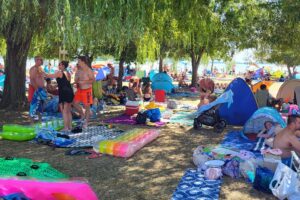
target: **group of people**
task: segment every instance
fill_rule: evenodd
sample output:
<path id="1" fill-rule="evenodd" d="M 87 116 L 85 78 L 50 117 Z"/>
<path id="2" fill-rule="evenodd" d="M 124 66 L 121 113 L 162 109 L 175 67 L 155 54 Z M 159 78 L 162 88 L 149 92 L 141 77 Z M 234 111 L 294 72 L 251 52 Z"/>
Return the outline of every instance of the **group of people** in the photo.
<path id="1" fill-rule="evenodd" d="M 30 103 L 30 117 L 40 120 L 43 107 L 42 108 L 42 103 L 47 97 L 47 91 L 45 85 L 45 80 L 48 79 L 56 79 L 58 90 L 56 94 L 58 94 L 59 102 L 59 107 L 62 114 L 63 115 L 64 125 L 63 131 L 70 131 L 72 128 L 72 121 L 71 106 L 78 111 L 80 115 L 82 121 L 83 127 L 87 126 L 90 115 L 90 107 L 93 103 L 92 85 L 95 80 L 94 74 L 89 64 L 89 59 L 85 56 L 79 56 L 77 65 L 78 69 L 75 75 L 75 79 L 74 83 L 71 83 L 71 74 L 67 70 L 69 66 L 68 61 L 60 61 L 57 72 L 51 73 L 47 73 L 42 69 L 43 61 L 42 57 L 37 56 L 33 59 L 35 60 L 35 65 L 31 67 L 29 72 L 30 80 L 29 88 L 28 93 L 28 100 Z M 81 102 L 84 108 L 84 112 L 80 104 Z M 75 95 L 73 87 L 76 89 Z M 48 83 L 47 85 L 47 90 L 49 88 Z"/>
<path id="2" fill-rule="evenodd" d="M 152 92 L 151 85 L 149 81 L 142 83 L 140 79 L 130 79 L 129 83 L 128 88 L 124 88 L 125 92 L 126 90 L 128 100 L 133 101 L 134 101 L 138 98 L 142 99 L 147 102 L 149 102 L 152 98 Z"/>
<path id="3" fill-rule="evenodd" d="M 279 149 L 282 153 L 281 155 L 281 159 L 283 163 L 289 166 L 291 166 L 291 151 L 295 151 L 298 154 L 300 154 L 300 115 L 289 115 L 288 118 L 287 123 L 287 127 L 283 128 L 277 123 L 275 123 L 271 121 L 266 121 L 264 124 L 264 128 L 257 136 L 259 139 L 257 144 L 255 148 L 253 149 L 258 151 L 264 148 L 265 144 L 268 147 L 275 149 Z"/>

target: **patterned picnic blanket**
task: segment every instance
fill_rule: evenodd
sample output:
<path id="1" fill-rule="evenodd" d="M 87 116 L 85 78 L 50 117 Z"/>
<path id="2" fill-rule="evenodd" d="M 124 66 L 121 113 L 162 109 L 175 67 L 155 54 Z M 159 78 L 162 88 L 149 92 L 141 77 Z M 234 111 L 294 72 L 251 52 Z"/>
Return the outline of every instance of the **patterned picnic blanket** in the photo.
<path id="1" fill-rule="evenodd" d="M 173 194 L 171 200 L 218 200 L 222 181 L 220 180 L 206 180 L 203 174 L 198 172 L 194 169 L 188 169 L 185 173 L 178 185 L 177 188 Z"/>
<path id="2" fill-rule="evenodd" d="M 96 144 L 100 143 L 98 142 L 104 140 L 113 139 L 123 134 L 123 132 L 124 131 L 113 128 L 108 128 L 107 126 L 101 125 L 99 126 L 92 126 L 82 130 L 83 131 L 79 133 L 65 132 L 59 132 L 49 129 L 41 129 L 38 133 L 36 139 L 36 141 L 40 142 L 41 141 L 47 141 L 49 145 L 49 143 L 53 144 L 57 147 L 91 147 L 95 144 Z"/>

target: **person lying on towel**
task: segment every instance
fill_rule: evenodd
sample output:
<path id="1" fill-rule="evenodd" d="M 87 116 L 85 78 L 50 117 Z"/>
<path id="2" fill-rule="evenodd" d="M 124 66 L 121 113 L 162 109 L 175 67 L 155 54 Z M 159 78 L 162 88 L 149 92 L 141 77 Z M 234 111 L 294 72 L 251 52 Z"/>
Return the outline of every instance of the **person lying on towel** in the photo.
<path id="1" fill-rule="evenodd" d="M 287 127 L 285 128 L 276 135 L 274 141 L 273 148 L 280 149 L 282 152 L 281 158 L 283 163 L 289 166 L 291 165 L 291 151 L 295 151 L 296 153 L 300 154 L 300 143 L 297 133 L 300 129 L 300 115 L 290 115 L 288 118 L 287 123 Z"/>

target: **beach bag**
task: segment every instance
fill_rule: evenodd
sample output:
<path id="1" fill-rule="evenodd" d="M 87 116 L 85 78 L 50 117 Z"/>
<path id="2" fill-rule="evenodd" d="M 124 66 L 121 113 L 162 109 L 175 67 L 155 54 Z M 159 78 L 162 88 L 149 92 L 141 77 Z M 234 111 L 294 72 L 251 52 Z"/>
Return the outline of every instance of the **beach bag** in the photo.
<path id="1" fill-rule="evenodd" d="M 222 172 L 221 168 L 210 168 L 206 169 L 204 174 L 206 179 L 210 180 L 214 180 L 218 179 L 222 176 Z"/>
<path id="2" fill-rule="evenodd" d="M 253 183 L 253 187 L 258 190 L 264 192 L 271 194 L 272 194 L 272 192 L 269 187 L 270 184 L 273 178 L 274 174 L 275 173 L 271 170 L 267 168 L 263 167 L 259 167 L 256 169 L 255 178 Z"/>
<path id="3" fill-rule="evenodd" d="M 239 178 L 240 176 L 239 165 L 239 161 L 235 160 L 236 159 L 232 159 L 230 160 L 226 160 L 224 166 L 222 167 L 222 171 L 224 175 L 230 176 L 232 178 Z"/>
<path id="4" fill-rule="evenodd" d="M 147 117 L 147 113 L 145 112 L 139 112 L 137 115 L 136 119 L 136 123 L 139 124 L 146 124 Z"/>
<path id="5" fill-rule="evenodd" d="M 257 166 L 256 161 L 254 158 L 250 158 L 252 159 L 248 159 L 243 162 L 240 163 L 240 172 L 243 177 L 247 179 L 252 183 L 254 182 L 254 179 Z"/>
<path id="6" fill-rule="evenodd" d="M 147 116 L 150 120 L 152 122 L 156 122 L 160 121 L 161 116 L 160 109 L 158 108 L 154 108 L 156 109 L 151 109 L 146 111 L 147 115 Z"/>
<path id="7" fill-rule="evenodd" d="M 197 167 L 198 169 L 202 169 L 201 170 L 206 168 L 205 162 L 212 159 L 212 158 L 203 152 L 203 147 L 201 146 L 199 146 L 194 150 L 193 155 L 193 162 Z"/>
<path id="8" fill-rule="evenodd" d="M 273 195 L 279 198 L 280 199 L 284 199 L 286 198 L 290 200 L 291 199 L 293 200 L 300 199 L 300 181 L 297 177 L 297 173 L 295 172 L 290 168 L 284 164 L 283 163 L 279 163 L 277 167 L 273 178 L 269 185 L 270 190 L 272 191 Z"/>
<path id="9" fill-rule="evenodd" d="M 172 109 L 176 109 L 177 108 L 177 104 L 174 100 L 170 100 L 167 105 L 167 108 Z"/>

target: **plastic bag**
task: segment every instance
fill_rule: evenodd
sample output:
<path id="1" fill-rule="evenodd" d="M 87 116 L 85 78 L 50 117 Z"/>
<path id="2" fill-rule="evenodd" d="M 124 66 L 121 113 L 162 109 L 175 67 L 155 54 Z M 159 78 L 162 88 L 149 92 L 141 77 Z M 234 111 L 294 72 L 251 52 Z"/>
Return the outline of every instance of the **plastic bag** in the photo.
<path id="1" fill-rule="evenodd" d="M 204 174 L 206 179 L 210 180 L 214 180 L 218 179 L 222 176 L 222 172 L 221 168 L 209 168 L 205 170 L 205 174 Z"/>
<path id="2" fill-rule="evenodd" d="M 290 199 L 299 200 L 300 198 L 300 191 L 299 187 L 300 187 L 299 181 L 297 177 L 297 173 L 295 172 L 290 168 L 284 164 L 283 163 L 279 163 L 276 169 L 275 174 L 270 184 L 269 185 L 270 190 L 272 191 L 273 195 L 279 198 L 279 199 L 283 199 L 287 198 Z"/>
<path id="3" fill-rule="evenodd" d="M 252 159 L 245 160 L 245 161 L 240 163 L 240 172 L 243 177 L 247 179 L 251 182 L 253 183 L 254 181 L 254 177 L 257 166 L 256 162 L 254 158 L 250 158 Z"/>
<path id="4" fill-rule="evenodd" d="M 193 161 L 195 165 L 196 165 L 198 169 L 202 169 L 201 170 L 206 168 L 205 162 L 212 159 L 211 157 L 204 153 L 203 152 L 203 147 L 201 146 L 199 146 L 194 150 L 193 155 Z"/>
<path id="5" fill-rule="evenodd" d="M 177 104 L 176 101 L 172 100 L 170 100 L 169 102 L 168 100 L 167 108 L 172 109 L 176 109 L 177 108 Z"/>

